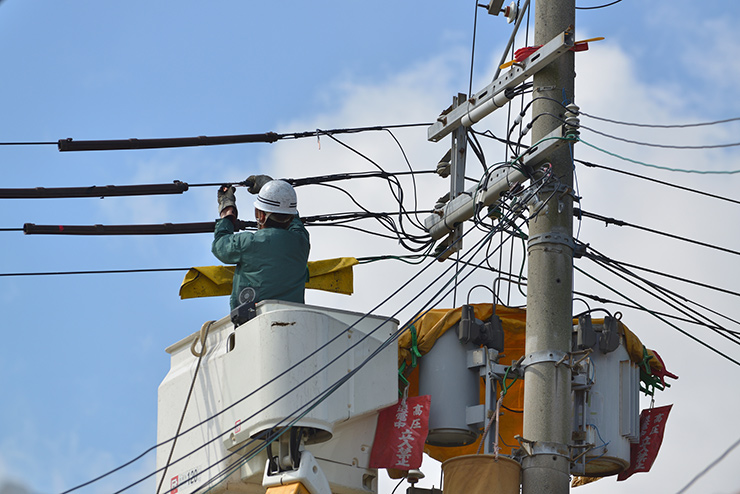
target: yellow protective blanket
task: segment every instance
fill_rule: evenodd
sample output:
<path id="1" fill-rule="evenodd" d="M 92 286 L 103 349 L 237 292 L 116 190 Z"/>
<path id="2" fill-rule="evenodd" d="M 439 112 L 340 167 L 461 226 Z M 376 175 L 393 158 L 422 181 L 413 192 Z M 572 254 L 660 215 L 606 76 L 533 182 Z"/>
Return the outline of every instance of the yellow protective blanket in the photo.
<path id="1" fill-rule="evenodd" d="M 510 379 L 506 382 L 510 385 L 502 403 L 499 445 L 503 454 L 510 454 L 511 448 L 519 446 L 514 436 L 522 434 L 523 414 L 523 380 L 518 380 L 512 384 Z M 496 315 L 501 319 L 505 335 L 504 340 L 505 346 L 499 360 L 502 365 L 509 365 L 524 355 L 525 345 L 526 310 L 499 306 L 495 306 Z M 429 352 L 438 338 L 460 321 L 462 308 L 454 309 L 434 309 L 424 313 L 414 325 L 417 337 L 417 347 L 421 356 Z M 479 447 L 480 438 L 475 444 L 459 447 L 441 447 L 426 445 L 425 452 L 433 458 L 441 462 L 460 455 L 475 454 Z M 638 364 L 643 361 L 643 344 L 623 323 L 619 322 L 620 331 L 625 337 L 626 347 L 631 359 Z M 412 333 L 407 328 L 399 339 L 399 367 L 405 360 L 407 369 L 411 363 Z M 472 304 L 477 318 L 485 321 L 490 318 L 495 307 L 491 304 Z M 407 376 L 409 383 L 409 396 L 418 396 L 418 367 Z M 649 362 L 653 370 L 663 369 L 659 359 L 653 357 Z M 480 398 L 482 404 L 485 397 L 485 383 L 481 378 Z M 388 471 L 392 478 L 400 478 L 402 472 Z M 594 319 L 594 324 L 602 324 L 604 319 Z M 654 354 L 650 350 L 646 350 L 648 355 Z"/>
<path id="2" fill-rule="evenodd" d="M 205 267 L 195 267 L 188 270 L 181 285 L 179 294 L 181 299 L 216 296 L 230 295 L 232 290 L 232 283 L 235 266 L 207 266 Z M 315 289 L 350 295 L 353 293 L 353 275 L 352 266 L 358 264 L 357 258 L 349 257 L 308 262 L 309 280 L 306 284 L 306 288 Z"/>

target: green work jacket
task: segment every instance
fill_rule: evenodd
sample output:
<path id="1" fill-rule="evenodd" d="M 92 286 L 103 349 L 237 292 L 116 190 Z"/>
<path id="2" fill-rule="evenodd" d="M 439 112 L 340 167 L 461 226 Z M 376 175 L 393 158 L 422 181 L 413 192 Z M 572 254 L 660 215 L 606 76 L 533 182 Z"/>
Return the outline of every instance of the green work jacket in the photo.
<path id="1" fill-rule="evenodd" d="M 274 299 L 300 303 L 304 303 L 305 284 L 308 280 L 307 262 L 310 248 L 309 234 L 296 214 L 287 229 L 265 228 L 252 232 L 243 232 L 235 234 L 233 222 L 226 218 L 219 219 L 216 223 L 212 252 L 221 262 L 228 264 L 236 264 L 230 303 L 232 309 L 239 305 L 238 296 L 244 287 L 253 287 L 257 293 L 256 301 Z"/>

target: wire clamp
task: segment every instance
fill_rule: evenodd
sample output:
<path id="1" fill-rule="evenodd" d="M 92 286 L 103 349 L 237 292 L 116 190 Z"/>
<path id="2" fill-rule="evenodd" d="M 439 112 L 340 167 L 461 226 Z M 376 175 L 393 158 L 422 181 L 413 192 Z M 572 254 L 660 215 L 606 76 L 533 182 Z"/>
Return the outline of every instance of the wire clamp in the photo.
<path id="1" fill-rule="evenodd" d="M 535 352 L 526 356 L 525 357 L 521 364 L 521 368 L 525 369 L 529 366 L 545 362 L 552 362 L 558 365 L 569 358 L 569 353 L 553 350 L 551 351 L 545 351 Z"/>
<path id="2" fill-rule="evenodd" d="M 530 236 L 528 242 L 528 250 L 540 244 L 558 244 L 567 246 L 575 252 L 575 242 L 572 236 L 554 232 L 549 232 L 541 234 Z"/>

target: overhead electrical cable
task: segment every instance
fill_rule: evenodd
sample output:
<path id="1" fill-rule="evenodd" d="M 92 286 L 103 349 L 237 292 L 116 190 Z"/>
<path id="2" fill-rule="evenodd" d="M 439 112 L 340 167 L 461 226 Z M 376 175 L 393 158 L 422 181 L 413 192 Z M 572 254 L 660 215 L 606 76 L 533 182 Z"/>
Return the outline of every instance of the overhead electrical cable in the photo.
<path id="1" fill-rule="evenodd" d="M 715 125 L 733 122 L 740 121 L 740 117 L 736 117 L 713 121 L 696 123 L 682 124 L 649 124 L 629 122 L 621 121 L 597 116 L 589 114 L 579 109 L 579 114 L 587 117 L 602 121 L 620 125 L 647 128 L 671 129 L 682 128 L 690 128 Z"/>
<path id="2" fill-rule="evenodd" d="M 120 235 L 163 235 L 209 233 L 213 233 L 215 229 L 215 221 L 213 222 L 184 223 L 145 224 L 131 225 L 37 225 L 30 222 L 23 225 L 23 232 L 28 235 L 80 235 L 97 236 Z M 237 220 L 236 230 L 248 230 L 257 228 L 257 221 L 249 221 Z"/>
<path id="3" fill-rule="evenodd" d="M 117 185 L 81 187 L 66 187 L 52 188 L 40 187 L 20 189 L 0 188 L 0 199 L 26 199 L 94 197 L 98 198 L 118 196 L 141 196 L 148 195 L 181 194 L 188 190 L 189 184 L 175 180 L 172 184 L 159 184 L 116 186 Z"/>
<path id="4" fill-rule="evenodd" d="M 586 257 L 634 286 L 644 291 L 687 317 L 695 317 L 697 321 L 703 319 L 712 324 L 705 324 L 705 326 L 717 334 L 740 346 L 740 340 L 733 332 L 728 330 L 706 316 L 693 309 L 686 306 L 685 303 L 691 303 L 703 309 L 720 316 L 736 324 L 740 324 L 740 322 L 717 312 L 663 287 L 642 277 L 638 276 L 622 266 L 616 265 L 610 262 L 610 259 L 594 250 L 597 255 L 593 255 L 587 254 Z M 638 281 L 651 289 L 651 291 L 638 284 Z"/>
<path id="5" fill-rule="evenodd" d="M 475 51 L 476 41 L 477 28 L 478 12 L 478 5 L 477 0 L 473 0 L 474 6 L 474 17 L 472 38 L 471 55 L 470 67 L 469 84 L 468 98 L 472 97 L 473 74 L 474 70 Z"/>
<path id="6" fill-rule="evenodd" d="M 581 124 L 578 129 L 584 129 L 607 138 L 631 144 L 642 146 L 666 149 L 693 150 L 719 149 L 740 146 L 740 142 L 709 145 L 674 145 L 654 143 L 634 140 L 621 137 L 597 130 Z"/>
<path id="7" fill-rule="evenodd" d="M 694 318 L 688 318 L 662 312 L 641 305 L 624 303 L 609 299 L 593 294 L 578 291 L 574 291 L 575 295 L 588 298 L 600 303 L 606 304 L 610 304 L 652 314 L 656 314 L 665 318 L 671 319 L 682 322 L 722 331 L 728 334 L 734 334 L 740 336 L 740 331 L 733 331 L 716 324 L 708 324 L 705 322 L 698 321 Z M 482 268 L 495 273 L 499 273 L 501 279 L 517 285 L 526 286 L 527 278 L 521 274 L 517 275 L 511 272 L 502 272 L 491 266 L 483 266 Z M 501 305 L 509 305 L 500 299 Z M 470 264 L 461 260 L 460 264 Z"/>
<path id="8" fill-rule="evenodd" d="M 190 184 L 176 180 L 169 184 L 113 185 L 102 186 L 68 187 L 0 188 L 0 199 L 34 199 L 57 198 L 75 198 L 90 197 L 99 198 L 121 196 L 134 196 L 180 194 L 194 187 L 217 187 L 225 184 L 237 186 L 249 186 L 248 181 L 232 182 L 225 181 L 219 182 Z M 345 173 L 284 180 L 296 187 L 304 185 L 361 178 L 385 178 L 406 175 L 411 175 L 422 174 L 434 174 L 435 170 L 423 170 L 417 171 L 412 170 L 397 172 L 375 171 L 367 172 Z"/>
<path id="9" fill-rule="evenodd" d="M 15 277 L 38 276 L 73 275 L 90 274 L 117 274 L 140 273 L 187 271 L 192 268 L 140 268 L 138 269 L 120 269 L 98 270 L 57 271 L 37 272 L 0 273 L 0 277 Z"/>
<path id="10" fill-rule="evenodd" d="M 399 228 L 404 232 L 403 219 L 404 215 L 408 215 L 403 204 L 403 189 L 399 181 L 394 177 L 394 182 L 389 177 L 388 182 L 392 194 L 399 205 L 398 219 L 399 221 Z M 330 134 L 328 135 L 331 139 L 367 161 L 383 172 L 385 171 L 380 165 L 363 153 Z M 423 225 L 419 224 L 415 224 L 418 228 L 423 229 Z M 414 224 L 412 218 L 408 217 L 410 223 Z M 397 192 L 393 187 L 395 184 Z"/>
<path id="11" fill-rule="evenodd" d="M 740 438 L 728 448 L 718 457 L 714 460 L 708 465 L 700 472 L 687 484 L 676 494 L 682 494 L 686 492 L 694 483 L 718 464 L 731 452 L 737 447 L 740 446 Z"/>
<path id="12" fill-rule="evenodd" d="M 697 321 L 703 320 L 700 324 L 736 344 L 740 345 L 740 338 L 737 337 L 737 333 L 727 329 L 696 310 L 689 308 L 686 304 L 690 303 L 730 321 L 736 324 L 740 324 L 740 322 L 695 302 L 689 299 L 635 274 L 623 267 L 611 264 L 606 257 L 587 255 L 586 257 L 602 267 L 669 306 L 680 313 Z"/>
<path id="13" fill-rule="evenodd" d="M 149 224 L 129 225 L 37 225 L 33 223 L 25 223 L 22 229 L 14 228 L 2 229 L 8 231 L 21 231 L 29 235 L 96 235 L 100 236 L 111 235 L 161 235 L 207 233 L 212 233 L 215 229 L 215 221 L 213 222 Z M 366 210 L 360 212 L 341 213 L 309 216 L 300 218 L 308 226 L 327 225 L 338 224 L 342 222 L 353 221 L 370 218 L 380 219 L 384 218 L 390 219 L 397 213 L 389 212 L 374 212 Z M 403 240 L 408 240 L 425 245 L 431 240 L 426 233 L 422 235 L 413 235 L 403 232 Z M 257 223 L 253 221 L 236 220 L 236 231 L 257 229 Z M 431 213 L 431 209 L 420 211 L 411 211 L 407 213 Z M 393 227 L 389 227 L 394 234 L 399 232 Z"/>
<path id="14" fill-rule="evenodd" d="M 712 329 L 718 329 L 722 330 L 722 327 L 709 325 L 703 322 L 698 321 L 692 318 L 681 317 L 674 314 L 670 314 L 636 305 L 609 299 L 594 294 L 590 294 L 578 291 L 574 291 L 573 293 L 578 296 L 587 298 L 596 302 L 603 304 L 611 304 L 622 308 L 626 308 L 650 314 L 656 314 L 665 318 L 674 320 L 679 322 L 692 324 Z M 740 331 L 734 331 L 726 330 L 728 334 L 732 333 L 733 334 L 740 335 Z"/>
<path id="15" fill-rule="evenodd" d="M 649 294 L 685 316 L 693 319 L 700 325 L 710 330 L 720 336 L 737 345 L 740 345 L 740 337 L 737 332 L 728 329 L 707 317 L 696 310 L 689 308 L 686 304 L 692 301 L 684 297 L 678 296 L 673 292 L 664 288 L 645 279 L 637 276 L 627 270 L 621 270 L 612 266 L 601 260 L 594 260 L 597 264 L 631 284 Z M 702 308 L 727 319 L 737 324 L 737 321 L 699 304 L 695 304 Z M 638 284 L 642 282 L 645 286 Z"/>
<path id="16" fill-rule="evenodd" d="M 580 269 L 574 265 L 574 269 L 583 274 L 592 280 L 610 290 L 634 304 L 640 307 L 647 312 L 661 321 L 697 343 L 737 365 L 740 366 L 740 362 L 688 332 L 684 330 L 667 320 L 663 317 L 656 313 L 651 311 L 631 298 L 613 288 L 604 282 Z"/>
<path id="17" fill-rule="evenodd" d="M 575 8 L 581 10 L 592 10 L 604 8 L 609 7 L 616 4 L 621 2 L 623 0 L 615 0 L 610 3 L 596 6 L 586 7 L 580 7 L 576 6 Z"/>
<path id="18" fill-rule="evenodd" d="M 283 179 L 295 187 L 314 184 L 321 184 L 329 182 L 340 181 L 361 178 L 384 178 L 411 175 L 411 176 L 423 174 L 436 174 L 436 170 L 416 170 L 393 172 L 382 171 L 354 172 L 333 174 L 302 178 L 295 179 L 291 178 Z M 195 185 L 190 185 L 194 187 Z"/>
<path id="19" fill-rule="evenodd" d="M 418 193 L 415 175 L 414 171 L 412 167 L 409 159 L 405 150 L 395 135 L 390 129 L 386 129 L 386 131 L 396 143 L 406 163 L 408 168 L 411 175 L 412 184 L 413 188 L 414 206 L 414 210 L 418 210 Z M 422 222 L 415 213 L 417 225 L 423 228 Z M 428 172 L 432 172 L 436 173 L 436 170 L 429 170 Z M 410 223 L 412 221 L 410 217 L 409 219 Z"/>
<path id="20" fill-rule="evenodd" d="M 57 145 L 59 141 L 20 141 L 18 142 L 0 142 L 0 146 L 34 146 L 53 145 Z"/>
<path id="21" fill-rule="evenodd" d="M 279 134 L 272 132 L 248 134 L 170 138 L 138 138 L 99 140 L 76 140 L 72 138 L 60 139 L 55 142 L 0 142 L 0 145 L 56 145 L 59 151 L 65 152 L 72 151 L 94 151 L 117 150 L 148 149 L 173 148 L 249 143 L 273 143 L 282 139 L 296 139 L 310 137 L 315 137 L 319 135 L 356 133 L 370 131 L 378 131 L 395 128 L 429 127 L 433 123 L 410 123 L 379 126 L 348 128 L 335 129 L 320 131 L 309 131 Z"/>
<path id="22" fill-rule="evenodd" d="M 740 251 L 738 251 L 711 244 L 669 233 L 664 232 L 649 228 L 629 223 L 624 221 L 602 216 L 597 214 L 584 211 L 579 208 L 574 208 L 574 215 L 580 217 L 585 217 L 602 221 L 607 225 L 626 226 L 658 235 L 705 247 L 724 252 L 736 255 L 740 255 Z"/>
<path id="23" fill-rule="evenodd" d="M 167 272 L 185 272 L 192 268 L 186 267 L 179 268 L 148 268 L 126 269 L 92 270 L 32 272 L 0 273 L 0 277 L 54 276 L 97 274 L 121 274 Z M 694 320 L 656 311 L 652 309 L 646 309 L 640 306 L 622 303 L 595 295 L 577 291 L 573 293 L 580 296 L 589 298 L 600 303 L 611 304 L 647 312 L 654 312 L 662 316 L 674 319 L 683 322 L 722 329 L 718 326 L 710 326 L 705 323 L 701 323 Z M 413 264 L 418 264 L 428 257 L 435 257 L 428 253 L 403 256 L 389 255 L 382 255 L 357 258 L 360 264 L 364 264 L 381 261 L 392 260 Z M 502 274 L 499 278 L 508 282 L 526 286 L 526 278 L 520 274 L 516 276 L 512 273 L 503 272 L 489 266 L 483 268 L 489 271 Z M 453 260 L 464 265 L 471 265 L 466 260 Z M 624 264 L 636 269 L 644 269 L 637 266 Z M 657 272 L 657 274 L 675 278 L 672 276 Z M 509 305 L 501 299 L 501 305 Z M 707 288 L 713 288 L 724 291 L 715 287 L 707 286 Z M 687 281 L 680 278 L 674 277 L 682 281 Z M 696 283 L 701 287 L 705 284 Z M 734 295 L 735 292 L 726 291 Z M 735 333 L 740 335 L 740 331 Z M 619 261 L 614 261 L 623 264 Z"/>
<path id="24" fill-rule="evenodd" d="M 576 162 L 588 167 L 593 168 L 603 169 L 614 172 L 648 181 L 662 185 L 713 198 L 737 204 L 740 204 L 740 200 L 737 200 L 695 189 L 660 180 L 634 173 L 582 160 L 573 160 Z"/>
<path id="25" fill-rule="evenodd" d="M 57 142 L 58 150 L 62 152 L 79 151 L 99 151 L 145 149 L 152 149 L 175 148 L 220 145 L 250 143 L 273 143 L 284 137 L 272 132 L 256 134 L 246 134 L 222 136 L 207 136 L 172 138 L 152 138 L 140 139 L 136 138 L 108 140 L 84 140 L 76 141 L 71 138 L 61 139 Z"/>
<path id="26" fill-rule="evenodd" d="M 740 173 L 740 169 L 732 170 L 694 170 L 680 169 L 657 165 L 648 163 L 619 155 L 619 154 L 608 151 L 586 141 L 579 137 L 578 141 L 589 147 L 608 155 L 625 161 L 643 166 L 661 170 L 681 173 L 713 175 L 713 174 L 722 175 L 730 174 L 731 175 Z"/>
<path id="27" fill-rule="evenodd" d="M 421 244 L 425 246 L 432 242 L 430 235 L 425 231 L 420 235 L 411 235 L 405 232 L 400 231 L 396 226 L 390 214 L 386 213 L 374 213 L 363 206 L 346 190 L 334 185 L 328 184 L 319 184 L 322 186 L 338 190 L 347 195 L 354 204 L 364 211 L 365 214 L 378 220 L 380 224 L 396 235 L 400 244 L 409 250 L 416 249 L 406 244 L 407 241 Z M 302 219 L 307 223 L 315 223 L 322 221 L 321 217 L 315 218 L 307 217 Z M 333 224 L 338 224 L 337 215 L 332 215 Z M 423 213 L 431 214 L 433 210 L 424 210 Z M 412 211 L 416 214 L 419 211 Z"/>
<path id="28" fill-rule="evenodd" d="M 600 254 L 596 255 L 613 264 L 631 268 L 679 281 L 715 291 L 735 296 L 740 297 L 740 292 L 738 292 L 726 289 L 713 285 L 696 281 L 680 276 L 672 275 L 661 271 L 655 270 L 625 262 L 612 259 Z"/>
<path id="29" fill-rule="evenodd" d="M 704 327 L 711 329 L 715 329 L 740 336 L 740 331 L 732 331 L 717 325 L 712 325 L 705 322 L 698 321 L 694 318 L 688 318 L 662 312 L 640 305 L 621 302 L 605 298 L 601 296 L 578 291 L 574 291 L 575 295 L 588 298 L 598 303 L 615 305 L 620 307 L 632 309 L 651 314 L 656 314 L 665 318 Z M 520 275 L 516 275 L 510 272 L 502 272 L 490 266 L 482 266 L 482 268 L 494 273 L 499 273 L 499 278 L 510 283 L 527 287 L 526 286 L 527 277 Z M 500 305 L 509 306 L 505 301 L 499 299 Z M 470 263 L 461 260 L 456 262 L 463 264 L 469 265 Z"/>

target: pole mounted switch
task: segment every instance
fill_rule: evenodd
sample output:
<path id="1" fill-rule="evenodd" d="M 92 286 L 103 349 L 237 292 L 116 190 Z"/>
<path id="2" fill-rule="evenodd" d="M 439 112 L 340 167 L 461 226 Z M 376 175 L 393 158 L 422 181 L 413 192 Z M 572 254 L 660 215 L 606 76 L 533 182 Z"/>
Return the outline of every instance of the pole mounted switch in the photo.
<path id="1" fill-rule="evenodd" d="M 461 309 L 462 310 L 461 319 L 458 325 L 458 337 L 460 342 L 465 344 L 469 342 L 502 352 L 504 348 L 504 335 L 502 323 L 499 317 L 494 314 L 488 322 L 483 322 L 475 317 L 474 307 L 471 305 L 463 305 Z"/>

